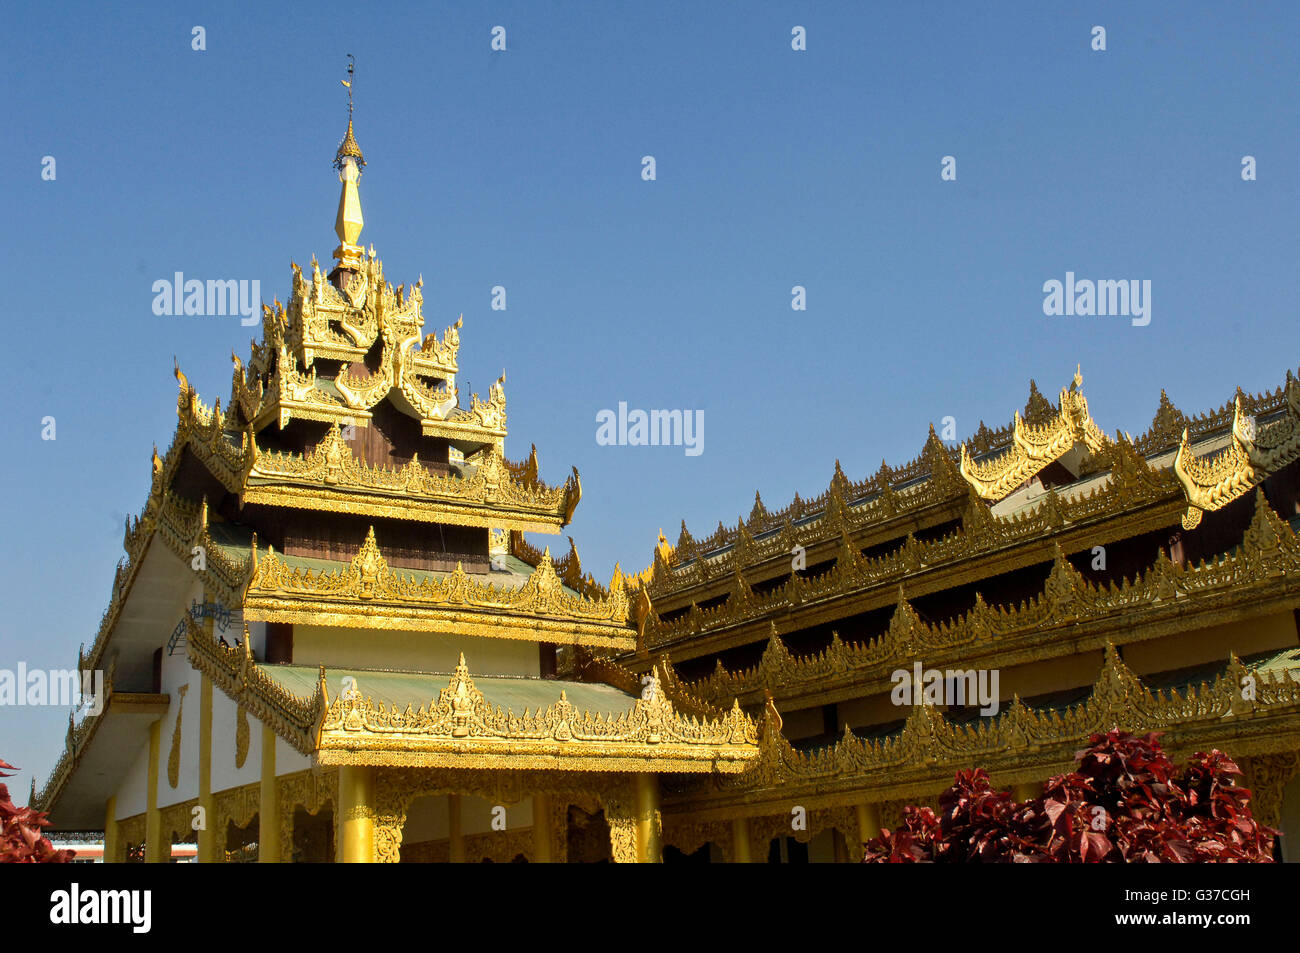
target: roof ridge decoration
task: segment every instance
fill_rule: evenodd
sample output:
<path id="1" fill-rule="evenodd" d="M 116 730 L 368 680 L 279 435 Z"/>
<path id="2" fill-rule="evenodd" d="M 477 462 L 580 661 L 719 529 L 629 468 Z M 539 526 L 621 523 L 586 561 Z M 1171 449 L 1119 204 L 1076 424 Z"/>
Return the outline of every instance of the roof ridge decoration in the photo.
<path id="1" fill-rule="evenodd" d="M 346 490 L 424 500 L 480 506 L 531 515 L 530 529 L 554 531 L 570 522 L 581 495 L 580 477 L 576 468 L 562 486 L 551 487 L 536 479 L 534 458 L 531 483 L 522 483 L 516 473 L 530 474 L 527 466 L 519 470 L 504 459 L 498 446 L 492 445 L 479 457 L 474 472 L 467 477 L 433 474 L 419 462 L 418 454 L 402 467 L 371 466 L 359 460 L 343 437 L 339 424 L 328 429 L 322 440 L 304 454 L 257 450 L 255 441 L 246 441 L 245 477 L 239 489 L 244 502 L 271 502 L 295 506 L 285 491 L 284 484 L 323 489 Z M 264 480 L 277 485 L 272 488 L 251 487 L 250 480 Z M 312 495 L 313 506 L 320 502 Z"/>
<path id="2" fill-rule="evenodd" d="M 995 499 L 1022 472 L 1032 474 L 1058 456 L 1051 442 L 1079 437 L 1092 453 L 1090 469 L 1111 467 L 1111 482 L 1142 490 L 1145 502 L 1158 484 L 1164 493 L 1163 471 L 1151 468 L 1144 457 L 1178 445 L 1184 428 L 1193 440 L 1233 424 L 1238 403 L 1244 413 L 1261 419 L 1288 411 L 1291 384 L 1253 396 L 1238 390 L 1236 400 L 1220 410 L 1190 418 L 1178 411 L 1164 390 L 1152 426 L 1139 438 L 1109 438 L 1094 425 L 1081 392 L 1081 373 L 1062 394 L 1060 407 L 1047 402 L 1032 381 L 1025 411 L 1002 431 L 990 431 L 984 423 L 961 451 L 948 449 L 933 435 L 919 459 L 894 470 L 885 462 L 872 478 L 849 485 L 851 492 L 843 493 L 839 470 L 831 481 L 841 485 L 841 497 L 858 502 L 847 510 L 857 527 L 936 502 L 939 496 L 926 480 L 919 488 L 894 489 L 903 476 L 912 479 L 946 470 L 956 454 L 959 477 L 985 499 Z M 634 578 L 656 595 L 730 573 L 725 562 L 714 568 L 718 553 L 732 546 L 740 533 L 740 522 L 733 530 L 722 526 L 703 541 L 691 535 L 683 519 L 676 548 L 660 545 L 652 564 Z M 762 504 L 759 494 L 745 527 L 760 553 L 768 553 L 770 539 L 757 538 L 777 533 L 786 551 L 796 542 L 804 546 L 818 537 L 795 523 L 806 523 L 820 515 L 830 495 L 829 491 L 808 502 L 796 494 L 788 507 L 775 513 Z M 1240 470 L 1235 492 L 1242 493 L 1251 485 L 1239 457 L 1218 462 L 1220 471 Z M 1007 444 L 1011 446 L 993 461 L 980 461 L 973 456 Z M 1286 443 L 1276 421 L 1268 422 L 1269 438 L 1279 445 Z M 1286 455 L 1281 449 L 1271 446 L 1270 463 L 1275 469 Z M 1223 497 L 1221 492 L 1207 494 L 1207 503 Z M 1195 487 L 1189 496 L 1200 498 Z M 1210 484 L 1223 477 L 1211 475 Z"/>
<path id="3" fill-rule="evenodd" d="M 546 549 L 535 571 L 518 588 L 500 588 L 469 576 L 460 564 L 442 579 L 427 575 L 421 582 L 415 576 L 391 569 L 381 554 L 372 526 L 359 550 L 346 568 L 322 572 L 290 566 L 271 549 L 254 556 L 255 566 L 243 600 L 245 618 L 252 620 L 305 621 L 318 618 L 331 620 L 329 624 L 370 627 L 383 612 L 378 606 L 389 606 L 388 616 L 380 627 L 446 631 L 470 631 L 481 635 L 581 643 L 611 647 L 634 647 L 629 618 L 629 599 L 617 568 L 607 597 L 598 599 L 567 593 Z"/>
<path id="4" fill-rule="evenodd" d="M 248 627 L 244 625 L 242 641 L 233 646 L 223 643 L 215 633 L 209 633 L 186 614 L 184 621 L 187 627 L 186 650 L 191 664 L 215 683 L 230 699 L 283 738 L 300 753 L 310 755 L 315 747 L 318 727 L 327 703 L 322 680 L 318 680 L 311 697 L 300 698 L 287 690 L 265 672 L 252 655 Z"/>
<path id="5" fill-rule="evenodd" d="M 900 733 L 881 739 L 863 739 L 846 732 L 835 744 L 812 752 L 799 752 L 780 734 L 764 734 L 761 755 L 743 774 L 721 779 L 711 791 L 700 792 L 705 805 L 743 795 L 751 805 L 756 794 L 797 786 L 811 785 L 824 795 L 842 781 L 859 790 L 864 773 L 882 779 L 878 787 L 917 784 L 933 790 L 933 774 L 942 765 L 988 764 L 993 770 L 1014 768 L 1027 748 L 1064 759 L 1089 735 L 1118 726 L 1139 725 L 1176 731 L 1193 724 L 1220 724 L 1226 719 L 1249 717 L 1256 726 L 1255 734 L 1278 730 L 1268 719 L 1294 719 L 1300 708 L 1300 683 L 1289 677 L 1263 676 L 1254 702 L 1240 698 L 1240 662 L 1230 657 L 1228 668 L 1213 679 L 1179 690 L 1151 690 L 1124 664 L 1114 646 L 1107 643 L 1103 664 L 1086 699 L 1063 710 L 1029 708 L 1017 697 L 999 715 L 971 723 L 956 723 L 931 706 L 914 705 Z"/>
<path id="6" fill-rule="evenodd" d="M 1234 400 L 1230 443 L 1228 447 L 1207 457 L 1197 457 L 1192 450 L 1190 427 L 1185 427 L 1178 448 L 1173 468 L 1186 493 L 1188 508 L 1181 521 L 1185 529 L 1194 529 L 1200 522 L 1204 512 L 1218 510 L 1251 490 L 1267 477 L 1300 458 L 1300 384 L 1288 369 L 1283 392 L 1283 400 L 1274 419 L 1261 423 L 1258 416 L 1247 413 L 1245 396 L 1239 392 Z"/>
<path id="7" fill-rule="evenodd" d="M 277 301 L 263 309 L 263 344 L 254 343 L 247 368 L 235 357 L 231 402 L 257 430 L 276 420 L 282 428 L 293 418 L 361 423 L 369 419 L 371 409 L 392 393 L 421 420 L 426 435 L 444 435 L 464 429 L 482 438 L 505 439 L 504 373 L 493 386 L 486 403 L 473 396 L 468 410 L 459 408 L 455 377 L 463 316 L 446 329 L 441 339 L 433 333 L 420 338 L 424 323 L 421 279 L 411 286 L 392 286 L 384 279 L 381 260 L 368 259 L 340 293 L 325 277 L 314 257 L 310 282 L 296 263 L 292 264 L 293 290 L 287 309 Z M 317 357 L 341 362 L 337 375 L 330 380 L 335 394 L 321 389 L 314 365 Z M 361 362 L 376 345 L 381 346 L 378 368 L 371 373 Z M 443 389 L 432 389 L 424 377 L 446 382 Z"/>
<path id="8" fill-rule="evenodd" d="M 764 506 L 758 493 L 748 521 L 741 517 L 732 529 L 721 523 L 709 537 L 699 540 L 692 536 L 682 519 L 677 547 L 669 546 L 661 536 L 651 567 L 637 575 L 652 585 L 662 585 L 669 575 L 678 573 L 688 563 L 709 574 L 702 557 L 739 546 L 742 536 L 757 546 L 766 546 L 767 540 L 758 543 L 756 537 L 776 532 L 791 545 L 804 527 L 795 528 L 795 522 L 821 521 L 816 524 L 822 526 L 830 512 L 832 522 L 840 518 L 861 526 L 865 521 L 860 514 L 867 510 L 893 515 L 898 511 L 902 496 L 892 485 L 906 471 L 909 480 L 921 470 L 928 479 L 919 491 L 909 491 L 909 502 L 924 493 L 926 504 L 937 502 L 943 494 L 956 495 L 965 491 L 955 458 L 956 450 L 945 447 L 932 428 L 920 456 L 906 467 L 895 470 L 883 463 L 876 475 L 856 483 L 849 481 L 837 459 L 827 491 L 806 501 L 797 492 L 790 505 L 775 513 Z M 656 570 L 662 561 L 662 571 Z"/>
<path id="9" fill-rule="evenodd" d="M 338 419 L 319 442 L 302 454 L 261 450 L 248 423 L 240 430 L 235 444 L 231 417 L 223 412 L 219 402 L 211 409 L 202 404 L 178 366 L 175 371 L 179 384 L 177 429 L 165 459 L 159 460 L 154 450 L 155 467 L 170 481 L 181 461 L 180 449 L 189 448 L 228 491 L 239 494 L 242 501 L 343 511 L 375 516 L 395 516 L 418 519 L 434 515 L 449 522 L 468 522 L 477 525 L 516 523 L 534 531 L 553 532 L 569 523 L 581 498 L 581 480 L 576 467 L 562 486 L 551 487 L 537 479 L 536 452 L 520 465 L 504 459 L 499 444 L 492 443 L 476 457 L 476 469 L 469 477 L 433 475 L 415 458 L 402 467 L 372 466 L 358 459 L 343 437 Z M 480 519 L 448 512 L 445 507 L 485 507 L 499 512 Z M 408 502 L 398 508 L 388 497 L 400 496 Z M 368 503 L 354 498 L 361 493 L 373 497 Z"/>
<path id="10" fill-rule="evenodd" d="M 926 542 L 915 541 L 897 552 L 864 561 L 854 577 L 846 577 L 834 570 L 820 580 L 793 578 L 767 595 L 763 604 L 770 610 L 785 605 L 781 600 L 788 596 L 792 605 L 835 592 L 846 593 L 858 577 L 864 585 L 876 585 L 908 570 L 908 561 L 931 570 L 982 553 L 993 545 L 1006 546 L 1035 541 L 1070 524 L 1081 524 L 1103 518 L 1117 507 L 1128 508 L 1156 503 L 1173 503 L 1180 495 L 1178 483 L 1171 470 L 1153 468 L 1121 437 L 1096 458 L 1111 466 L 1111 479 L 1072 499 L 1050 492 L 1039 499 L 1032 511 L 1006 516 L 995 516 L 974 489 L 962 480 L 960 492 L 950 496 L 926 484 L 921 489 L 892 501 L 884 495 L 858 508 L 828 508 L 829 523 L 817 521 L 756 542 L 753 563 L 779 558 L 787 559 L 794 544 L 808 548 L 829 543 L 843 544 L 844 525 L 834 525 L 837 511 L 855 531 L 875 525 L 883 516 L 904 515 L 941 500 L 965 500 L 963 526 L 940 538 Z M 732 574 L 736 564 L 734 552 L 710 560 L 698 559 L 670 570 L 657 555 L 655 574 L 647 586 L 653 598 Z M 654 623 L 654 630 L 664 632 L 663 623 Z M 702 610 L 691 609 L 684 621 Z M 898 506 L 891 512 L 885 507 Z"/>
<path id="11" fill-rule="evenodd" d="M 482 767 L 492 756 L 509 758 L 514 767 L 566 767 L 572 770 L 606 770 L 628 762 L 669 765 L 665 770 L 734 773 L 758 753 L 758 726 L 735 704 L 719 719 L 702 719 L 677 712 L 654 672 L 630 711 L 617 715 L 577 710 L 560 681 L 560 698 L 546 708 L 517 714 L 493 705 L 475 685 L 462 652 L 455 674 L 428 707 L 398 709 L 367 698 L 334 697 L 321 716 L 316 754 L 320 764 L 400 764 L 408 766 Z"/>
<path id="12" fill-rule="evenodd" d="M 1050 417 L 1041 404 L 1033 409 L 1043 422 L 1034 424 L 1017 412 L 1013 418 L 1012 447 L 993 459 L 981 461 L 972 457 L 965 443 L 961 447 L 960 472 L 982 498 L 1000 500 L 1082 442 L 1092 454 L 1099 454 L 1108 446 L 1109 440 L 1091 420 L 1086 399 L 1079 390 L 1082 383 L 1082 374 L 1076 373 L 1074 381 L 1060 393 L 1060 410 Z"/>
<path id="13" fill-rule="evenodd" d="M 978 594 L 973 608 L 949 623 L 928 623 L 918 616 L 899 585 L 895 611 L 885 632 L 861 642 L 846 643 L 835 637 L 827 650 L 795 656 L 779 637 L 775 623 L 770 623 L 769 641 L 757 665 L 730 671 L 720 662 L 710 675 L 684 683 L 693 694 L 714 703 L 738 696 L 752 699 L 765 687 L 782 696 L 796 696 L 814 687 L 829 688 L 837 678 L 860 688 L 876 683 L 887 688 L 891 671 L 921 655 L 936 666 L 971 658 L 972 651 L 989 663 L 1031 647 L 1041 650 L 1049 641 L 1044 630 L 1057 629 L 1092 644 L 1102 637 L 1079 627 L 1095 626 L 1102 634 L 1111 620 L 1134 619 L 1134 613 L 1159 619 L 1188 617 L 1203 605 L 1213 609 L 1226 589 L 1239 589 L 1246 578 L 1247 591 L 1275 592 L 1278 582 L 1300 573 L 1300 539 L 1257 492 L 1255 514 L 1237 551 L 1212 562 L 1184 568 L 1171 562 L 1162 552 L 1154 565 L 1130 582 L 1093 584 L 1077 572 L 1058 544 L 1052 569 L 1041 593 L 1011 608 L 991 607 Z M 1300 591 L 1300 579 L 1287 590 Z"/>
<path id="14" fill-rule="evenodd" d="M 573 538 L 569 536 L 570 552 L 557 561 L 552 558 L 555 571 L 565 585 L 587 598 L 604 598 L 609 596 L 610 588 L 599 583 L 591 573 L 583 573 L 579 556 Z M 508 551 L 523 562 L 535 568 L 542 560 L 544 553 L 528 542 L 522 531 L 512 530 L 509 535 Z M 622 578 L 621 568 L 616 564 L 615 575 Z"/>
<path id="15" fill-rule="evenodd" d="M 725 717 L 726 709 L 719 708 L 699 697 L 680 679 L 667 656 L 663 655 L 651 668 L 651 674 L 641 675 L 606 656 L 596 655 L 579 646 L 576 650 L 575 671 L 578 678 L 583 681 L 604 683 L 632 695 L 642 694 L 651 676 L 658 678 L 659 686 L 680 713 L 697 718 L 714 719 Z"/>
<path id="16" fill-rule="evenodd" d="M 1217 409 L 1192 417 L 1183 414 L 1162 390 L 1160 403 L 1151 425 L 1145 433 L 1133 441 L 1140 453 L 1147 455 L 1174 449 L 1180 445 L 1184 429 L 1194 441 L 1231 426 L 1236 413 L 1238 400 L 1247 416 L 1266 417 L 1281 411 L 1287 403 L 1287 384 L 1258 394 L 1247 394 L 1238 387 L 1233 398 Z"/>

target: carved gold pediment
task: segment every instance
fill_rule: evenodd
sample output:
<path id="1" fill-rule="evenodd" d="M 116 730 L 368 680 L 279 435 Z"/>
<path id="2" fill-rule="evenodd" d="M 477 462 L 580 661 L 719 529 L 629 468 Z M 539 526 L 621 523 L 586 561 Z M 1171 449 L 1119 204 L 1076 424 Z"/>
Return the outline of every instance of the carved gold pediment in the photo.
<path id="1" fill-rule="evenodd" d="M 971 456 L 965 443 L 961 446 L 960 473 L 982 498 L 992 500 L 1002 499 L 1053 462 L 1058 460 L 1080 443 L 1093 453 L 1101 453 L 1110 442 L 1091 420 L 1086 399 L 1078 390 L 1083 378 L 1077 374 L 1071 387 L 1060 391 L 1060 410 L 1043 424 L 1030 424 L 1017 412 L 1014 417 L 1012 432 L 1012 446 L 1004 452 L 988 460 L 977 460 Z"/>
<path id="2" fill-rule="evenodd" d="M 758 727 L 736 704 L 721 717 L 709 719 L 680 715 L 653 674 L 630 710 L 617 714 L 578 710 L 561 686 L 559 699 L 548 706 L 520 714 L 495 706 L 475 685 L 462 654 L 449 683 L 427 706 L 400 710 L 364 697 L 364 684 L 357 693 L 341 695 L 330 702 L 321 722 L 318 755 L 322 764 L 340 763 L 432 767 L 491 767 L 501 763 L 516 769 L 544 766 L 573 770 L 630 770 L 637 766 L 689 772 L 737 772 L 758 753 Z"/>
<path id="3" fill-rule="evenodd" d="M 1188 427 L 1184 428 L 1173 467 L 1186 495 L 1188 507 L 1182 521 L 1184 528 L 1191 529 L 1199 525 L 1203 512 L 1217 510 L 1250 491 L 1267 477 L 1300 458 L 1300 382 L 1288 371 L 1280 412 L 1264 423 L 1246 412 L 1242 394 L 1235 399 L 1228 446 L 1205 457 L 1197 457 L 1191 449 L 1192 441 Z"/>

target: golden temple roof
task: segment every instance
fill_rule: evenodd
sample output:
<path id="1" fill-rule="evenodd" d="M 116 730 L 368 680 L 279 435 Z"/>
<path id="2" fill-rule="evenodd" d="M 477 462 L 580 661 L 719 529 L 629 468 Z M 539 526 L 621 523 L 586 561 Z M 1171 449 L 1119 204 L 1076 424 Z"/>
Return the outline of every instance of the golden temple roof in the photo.
<path id="1" fill-rule="evenodd" d="M 636 696 L 607 685 L 538 678 L 471 677 L 463 654 L 450 676 L 408 671 L 324 670 L 301 666 L 260 664 L 251 657 L 247 632 L 239 646 L 227 646 L 190 621 L 186 643 L 191 662 L 212 679 L 219 688 L 300 751 L 323 765 L 356 764 L 416 767 L 451 767 L 609 771 L 740 772 L 758 753 L 758 728 L 736 705 L 717 720 L 680 714 L 654 674 Z"/>
<path id="2" fill-rule="evenodd" d="M 1259 485 L 1262 479 L 1300 457 L 1300 385 L 1289 371 L 1283 386 L 1261 395 L 1238 393 L 1233 401 L 1214 412 L 1190 419 L 1174 408 L 1164 391 L 1150 429 L 1135 440 L 1124 435 L 1108 438 L 1093 422 L 1080 389 L 1081 376 L 1061 392 L 1059 404 L 1048 403 L 1033 383 L 1024 414 L 1017 413 L 1009 427 L 993 432 L 982 424 L 974 437 L 957 447 L 944 446 L 932 428 L 921 456 L 901 468 L 882 467 L 866 481 L 851 482 L 837 463 L 827 492 L 807 501 L 798 496 L 783 510 L 770 511 L 757 494 L 750 516 L 697 541 L 683 523 L 677 545 L 668 545 L 661 533 L 651 566 L 633 578 L 658 600 L 713 581 L 764 563 L 788 562 L 793 546 L 807 549 L 809 566 L 831 554 L 846 532 L 860 547 L 887 540 L 918 513 L 942 506 L 976 521 L 1022 521 L 1021 515 L 1041 506 L 1058 506 L 1089 496 L 1085 510 L 1095 519 L 1103 500 L 1111 516 L 1141 502 L 1183 499 L 1185 528 L 1196 526 L 1202 512 L 1218 509 Z M 1044 488 L 1031 507 L 1004 505 L 1048 466 L 1065 461 L 1073 468 L 1074 483 Z M 982 509 L 970 503 L 970 497 L 986 501 Z"/>

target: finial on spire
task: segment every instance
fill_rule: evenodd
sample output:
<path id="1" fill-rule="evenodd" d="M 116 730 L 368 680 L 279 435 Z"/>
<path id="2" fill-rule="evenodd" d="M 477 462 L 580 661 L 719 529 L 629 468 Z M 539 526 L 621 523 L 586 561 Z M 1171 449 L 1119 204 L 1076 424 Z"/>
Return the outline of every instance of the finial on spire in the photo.
<path id="1" fill-rule="evenodd" d="M 343 173 L 347 159 L 353 159 L 358 169 L 363 169 L 366 165 L 362 152 L 353 134 L 353 113 L 354 109 L 353 94 L 353 83 L 355 72 L 355 58 L 351 53 L 347 54 L 349 61 L 347 69 L 348 79 L 341 81 L 342 85 L 348 89 L 348 106 L 349 120 L 346 134 L 340 145 L 333 164 L 336 171 Z"/>
<path id="2" fill-rule="evenodd" d="M 353 134 L 353 84 L 355 72 L 355 59 L 352 54 L 348 54 L 347 80 L 341 81 L 348 91 L 349 120 L 346 135 L 340 145 L 333 163 L 342 186 L 335 226 L 340 243 L 333 253 L 338 265 L 329 277 L 342 287 L 347 279 L 343 272 L 360 272 L 366 261 L 364 249 L 357 243 L 364 225 L 358 186 L 365 160 Z"/>

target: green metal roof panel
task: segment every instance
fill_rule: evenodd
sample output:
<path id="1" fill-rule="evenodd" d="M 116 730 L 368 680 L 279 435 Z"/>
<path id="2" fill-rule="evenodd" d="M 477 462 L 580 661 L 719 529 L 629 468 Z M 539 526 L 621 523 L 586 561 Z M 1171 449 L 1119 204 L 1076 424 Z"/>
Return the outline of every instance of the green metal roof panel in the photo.
<path id="1" fill-rule="evenodd" d="M 637 698 L 609 685 L 523 676 L 477 676 L 470 673 L 474 684 L 490 704 L 521 714 L 526 710 L 544 710 L 559 700 L 562 690 L 578 711 L 617 716 L 632 710 Z M 326 669 L 326 686 L 331 700 L 343 692 L 343 678 L 350 676 L 355 678 L 358 692 L 376 702 L 399 708 L 428 706 L 451 681 L 452 673 L 429 673 L 356 669 Z M 319 676 L 319 669 L 311 666 L 262 664 L 259 668 L 294 696 L 307 699 L 314 693 Z"/>

